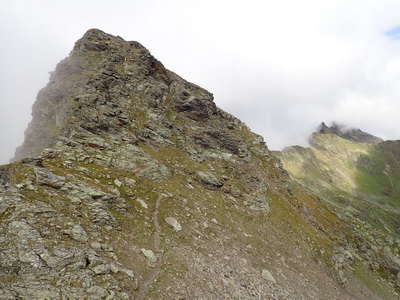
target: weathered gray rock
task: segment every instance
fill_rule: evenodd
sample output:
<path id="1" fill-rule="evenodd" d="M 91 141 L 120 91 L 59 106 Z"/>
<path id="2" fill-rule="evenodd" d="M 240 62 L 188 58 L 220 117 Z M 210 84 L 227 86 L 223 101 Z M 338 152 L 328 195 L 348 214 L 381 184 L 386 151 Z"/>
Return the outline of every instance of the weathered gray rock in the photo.
<path id="1" fill-rule="evenodd" d="M 253 196 L 254 195 L 249 195 L 245 196 L 245 200 L 248 207 L 256 211 L 260 211 L 266 214 L 269 214 L 270 212 L 270 208 L 267 196 L 264 194 L 260 194 Z"/>
<path id="2" fill-rule="evenodd" d="M 23 221 L 14 221 L 9 224 L 8 229 L 8 234 L 11 239 L 18 253 L 18 260 L 22 263 L 27 263 L 35 267 L 41 267 L 42 263 L 40 259 L 40 254 L 48 252 L 46 248 L 45 248 L 43 239 L 40 234 L 37 230 L 27 223 Z"/>
<path id="3" fill-rule="evenodd" d="M 53 159 L 60 155 L 61 153 L 61 151 L 60 150 L 56 150 L 51 148 L 45 148 L 47 149 L 43 149 L 40 154 L 40 157 L 49 159 Z"/>
<path id="4" fill-rule="evenodd" d="M 122 182 L 117 179 L 116 180 L 115 178 L 114 183 L 117 187 L 121 187 L 122 186 Z"/>
<path id="5" fill-rule="evenodd" d="M 271 273 L 271 272 L 265 269 L 263 270 L 262 270 L 261 274 L 262 278 L 263 278 L 268 281 L 274 284 L 278 283 L 276 281 L 276 280 Z"/>
<path id="6" fill-rule="evenodd" d="M 102 275 L 110 273 L 111 270 L 110 265 L 106 264 L 102 264 L 92 267 L 93 272 L 97 275 Z"/>
<path id="7" fill-rule="evenodd" d="M 89 264 L 88 263 L 88 267 L 92 269 L 96 267 L 106 265 L 107 263 L 105 260 L 96 254 L 91 252 L 86 255 L 86 258 Z M 99 268 L 102 269 L 103 267 Z"/>
<path id="8" fill-rule="evenodd" d="M 223 185 L 221 181 L 214 176 L 211 172 L 207 172 L 199 171 L 196 173 L 200 181 L 208 187 L 211 188 L 217 188 L 222 186 Z"/>
<path id="9" fill-rule="evenodd" d="M 21 195 L 16 193 L 5 193 L 0 196 L 0 214 L 2 214 L 6 212 L 8 208 L 14 206 L 22 200 L 21 197 Z"/>
<path id="10" fill-rule="evenodd" d="M 174 144 L 169 140 L 171 137 L 171 132 L 169 129 L 159 126 L 154 126 L 156 125 L 149 123 L 151 124 L 146 124 L 144 129 L 139 130 L 136 134 L 139 140 L 145 142 L 151 142 L 156 145 L 159 145 L 164 146 L 170 144 Z"/>
<path id="11" fill-rule="evenodd" d="M 400 275 L 400 258 L 398 254 L 397 256 L 392 253 L 389 247 L 385 247 L 383 253 L 384 251 L 383 265 L 385 269 L 395 276 L 397 276 L 399 273 Z"/>
<path id="12" fill-rule="evenodd" d="M 94 223 L 99 225 L 106 226 L 116 227 L 118 224 L 118 222 L 115 218 L 109 211 L 103 202 L 95 202 L 90 204 L 90 211 L 92 215 L 91 219 Z"/>
<path id="13" fill-rule="evenodd" d="M 171 217 L 167 217 L 165 220 L 176 232 L 177 230 L 177 232 L 182 230 L 182 226 L 181 225 L 175 218 Z"/>
<path id="14" fill-rule="evenodd" d="M 88 237 L 86 232 L 81 225 L 75 225 L 70 229 L 69 233 L 72 239 L 76 241 L 81 243 L 85 243 L 88 241 Z"/>
<path id="15" fill-rule="evenodd" d="M 120 270 L 116 264 L 112 263 L 110 263 L 110 271 L 115 274 L 116 272 L 117 274 Z"/>
<path id="16" fill-rule="evenodd" d="M 158 262 L 157 261 L 157 257 L 152 250 L 146 249 L 145 248 L 141 248 L 141 251 L 143 255 L 147 258 L 149 262 L 154 263 Z"/>
<path id="17" fill-rule="evenodd" d="M 0 185 L 2 188 L 7 187 L 9 186 L 10 180 L 10 171 L 4 168 L 0 168 Z"/>
<path id="18" fill-rule="evenodd" d="M 59 270 L 64 267 L 71 264 L 79 262 L 81 266 L 85 265 L 85 255 L 84 251 L 78 248 L 74 247 L 54 246 L 51 252 L 47 252 L 40 254 L 40 257 L 50 268 Z"/>
<path id="19" fill-rule="evenodd" d="M 154 162 L 149 162 L 151 163 L 148 163 L 147 167 L 138 173 L 137 172 L 137 176 L 147 178 L 153 180 L 157 182 L 162 182 L 167 180 L 171 177 L 171 173 L 170 172 L 166 166 L 162 164 L 158 164 Z"/>
<path id="20" fill-rule="evenodd" d="M 82 201 L 89 201 L 94 199 L 94 200 L 102 198 L 106 196 L 106 193 L 105 193 L 97 188 L 88 185 L 82 182 L 77 182 L 79 183 L 67 183 L 62 189 L 70 194 L 71 197 L 75 197 L 80 199 Z"/>
<path id="21" fill-rule="evenodd" d="M 49 170 L 36 168 L 35 171 L 36 179 L 36 183 L 40 185 L 45 185 L 49 186 L 53 188 L 59 189 L 64 186 L 64 185 L 66 181 L 65 177 L 56 175 L 54 174 L 50 171 Z"/>
<path id="22" fill-rule="evenodd" d="M 213 96 L 212 94 L 200 89 L 193 91 L 182 89 L 181 86 L 172 84 L 171 89 L 174 93 L 172 100 L 178 112 L 184 112 L 191 118 L 198 121 L 204 120 L 209 118 L 212 116 L 217 114 L 217 108 L 213 101 Z"/>
<path id="23" fill-rule="evenodd" d="M 148 207 L 147 203 L 146 203 L 143 199 L 139 198 L 136 200 L 140 203 L 143 208 L 147 209 Z"/>

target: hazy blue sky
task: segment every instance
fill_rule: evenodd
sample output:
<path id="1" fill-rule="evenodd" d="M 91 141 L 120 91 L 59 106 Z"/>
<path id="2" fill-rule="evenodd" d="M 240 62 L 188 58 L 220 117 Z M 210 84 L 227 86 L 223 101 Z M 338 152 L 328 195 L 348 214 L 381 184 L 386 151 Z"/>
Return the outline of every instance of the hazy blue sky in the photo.
<path id="1" fill-rule="evenodd" d="M 238 117 L 250 126 L 252 130 L 263 135 L 269 147 L 275 149 L 294 144 L 304 144 L 308 136 L 320 122 L 335 121 L 356 127 L 387 139 L 400 139 L 400 0 L 364 0 L 258 0 L 239 1 L 231 0 L 127 0 L 2 0 L 0 14 L 1 45 L 0 50 L 0 163 L 6 163 L 23 140 L 23 133 L 30 119 L 31 107 L 39 90 L 47 84 L 49 74 L 60 60 L 68 55 L 74 44 L 89 28 L 97 28 L 125 39 L 138 41 L 168 68 L 186 79 L 207 89 L 214 94 L 217 105 Z"/>

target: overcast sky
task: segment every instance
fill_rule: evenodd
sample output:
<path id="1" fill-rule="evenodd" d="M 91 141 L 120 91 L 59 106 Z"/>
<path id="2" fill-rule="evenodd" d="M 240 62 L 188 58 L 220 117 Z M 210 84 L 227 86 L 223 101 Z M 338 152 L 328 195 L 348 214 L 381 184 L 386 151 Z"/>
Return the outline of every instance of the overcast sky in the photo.
<path id="1" fill-rule="evenodd" d="M 76 41 L 90 28 L 97 28 L 125 39 L 138 41 L 169 69 L 213 93 L 217 105 L 244 121 L 254 131 L 263 135 L 270 149 L 280 149 L 285 146 L 305 143 L 310 133 L 324 120 L 327 124 L 333 121 L 356 127 L 386 139 L 400 139 L 400 1 L 382 0 L 249 0 L 245 1 L 225 0 L 35 0 L 2 0 L 0 12 L 0 33 L 1 37 L 0 56 L 0 163 L 6 163 L 13 155 L 16 147 L 22 143 L 25 129 L 31 118 L 31 107 L 39 90 L 47 84 L 49 74 L 60 60 L 68 55 Z"/>

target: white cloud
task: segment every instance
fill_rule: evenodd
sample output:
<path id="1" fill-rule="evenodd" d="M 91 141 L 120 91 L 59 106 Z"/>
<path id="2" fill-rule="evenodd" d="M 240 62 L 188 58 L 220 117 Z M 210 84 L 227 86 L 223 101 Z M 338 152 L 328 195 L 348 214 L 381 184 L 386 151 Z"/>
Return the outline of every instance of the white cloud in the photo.
<path id="1" fill-rule="evenodd" d="M 378 134 L 387 139 L 400 139 L 400 129 L 398 125 L 400 87 L 397 83 L 400 73 L 400 42 L 386 33 L 400 25 L 400 3 L 396 1 L 333 0 L 233 1 L 221 0 L 169 1 L 153 0 L 117 1 L 105 0 L 99 1 L 5 0 L 0 11 L 0 34 L 2 38 L 0 53 L 0 96 L 2 107 L 0 114 L 0 163 L 4 163 L 13 154 L 15 147 L 21 144 L 24 130 L 30 118 L 30 109 L 40 88 L 44 87 L 48 78 L 48 72 L 54 69 L 57 62 L 67 55 L 75 42 L 87 29 L 96 27 L 129 40 L 137 40 L 149 49 L 169 69 L 213 92 L 218 105 L 242 119 L 255 131 L 262 134 L 272 149 L 295 143 L 304 143 L 310 131 L 322 121 L 328 122 L 335 120 Z"/>

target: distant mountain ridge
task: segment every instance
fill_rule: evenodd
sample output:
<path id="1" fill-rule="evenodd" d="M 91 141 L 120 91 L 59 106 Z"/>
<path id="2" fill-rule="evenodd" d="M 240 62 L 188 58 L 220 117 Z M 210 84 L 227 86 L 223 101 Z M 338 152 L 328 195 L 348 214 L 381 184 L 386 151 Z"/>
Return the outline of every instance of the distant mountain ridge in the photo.
<path id="1" fill-rule="evenodd" d="M 374 144 L 384 141 L 380 138 L 372 135 L 368 133 L 364 132 L 359 129 L 347 128 L 338 124 L 334 122 L 330 128 L 323 122 L 318 126 L 318 133 L 325 134 L 334 134 L 350 141 L 361 143 L 365 143 Z"/>
<path id="2" fill-rule="evenodd" d="M 277 156 L 281 159 L 283 166 L 289 173 L 292 178 L 335 207 L 349 216 L 354 220 L 363 224 L 369 224 L 387 240 L 400 238 L 400 141 L 386 141 L 357 129 L 346 130 L 344 126 L 335 125 L 328 127 L 323 122 L 311 136 L 309 147 L 294 146 L 285 148 L 282 152 L 277 152 Z M 400 257 L 398 252 L 389 259 L 398 267 L 389 266 L 385 263 L 381 264 L 381 269 L 389 271 L 389 277 L 400 287 Z M 377 261 L 382 260 L 378 251 L 374 256 Z M 391 242 L 384 247 L 391 247 Z"/>
<path id="3" fill-rule="evenodd" d="M 344 193 L 348 194 L 350 198 L 371 199 L 364 203 L 370 204 L 382 201 L 388 205 L 394 205 L 395 210 L 400 209 L 400 141 L 385 141 L 380 138 L 357 129 L 346 129 L 346 127 L 335 124 L 329 127 L 322 123 L 318 127 L 316 132 L 311 135 L 310 142 L 310 147 L 302 147 L 298 146 L 288 147 L 278 154 L 285 168 L 293 178 L 310 188 L 318 195 L 328 199 L 346 199 L 339 195 Z M 347 205 L 354 206 L 353 200 L 346 200 Z M 400 218 L 397 226 L 400 230 Z"/>

